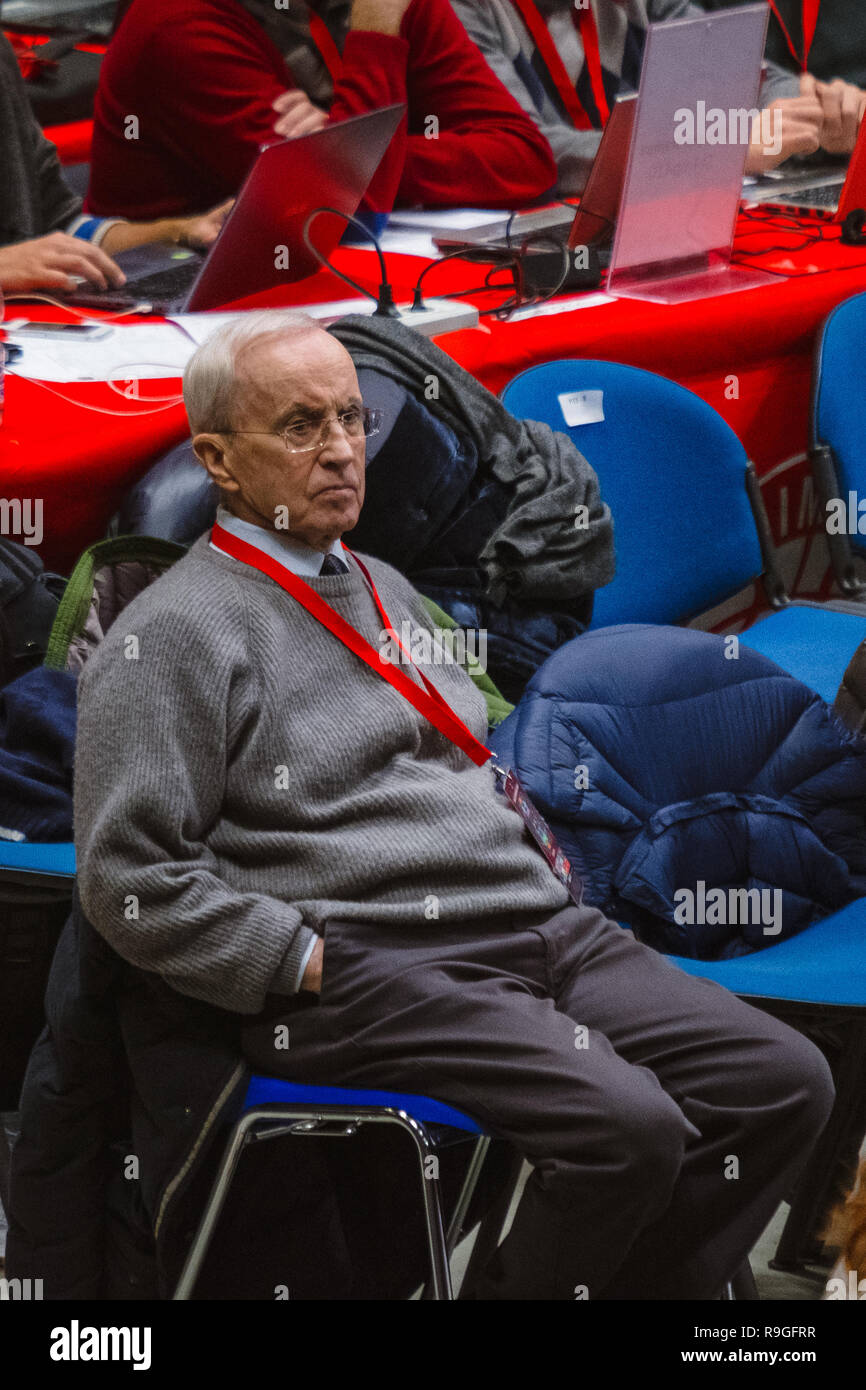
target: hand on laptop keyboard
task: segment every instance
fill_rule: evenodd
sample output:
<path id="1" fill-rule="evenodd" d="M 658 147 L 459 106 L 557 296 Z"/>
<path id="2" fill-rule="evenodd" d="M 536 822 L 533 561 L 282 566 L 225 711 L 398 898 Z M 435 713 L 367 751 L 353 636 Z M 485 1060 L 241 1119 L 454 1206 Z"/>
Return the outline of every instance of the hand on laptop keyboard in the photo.
<path id="1" fill-rule="evenodd" d="M 755 118 L 745 168 L 745 174 L 763 174 L 792 156 L 812 154 L 820 148 L 820 134 L 824 118 L 821 104 L 815 96 L 801 96 L 792 98 L 781 98 L 774 101 Z"/>
<path id="2" fill-rule="evenodd" d="M 59 231 L 37 239 L 13 244 L 0 248 L 0 288 L 7 292 L 41 289 L 71 291 L 84 280 L 100 289 L 118 288 L 126 282 L 123 272 L 103 250 L 81 239 Z"/>

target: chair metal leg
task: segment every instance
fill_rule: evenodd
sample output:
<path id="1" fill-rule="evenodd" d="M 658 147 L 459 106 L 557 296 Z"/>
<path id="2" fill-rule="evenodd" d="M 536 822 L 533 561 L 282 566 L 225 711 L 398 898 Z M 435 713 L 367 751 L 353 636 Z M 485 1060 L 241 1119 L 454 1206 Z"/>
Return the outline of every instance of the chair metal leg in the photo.
<path id="1" fill-rule="evenodd" d="M 412 1135 L 418 1156 L 430 1269 L 430 1281 L 425 1287 L 422 1298 L 439 1301 L 453 1301 L 449 1255 L 443 1223 L 440 1186 L 438 1174 L 438 1163 L 431 1165 L 428 1173 L 427 1160 L 436 1157 L 434 1147 L 424 1126 L 406 1117 L 402 1125 Z"/>
<path id="2" fill-rule="evenodd" d="M 256 1111 L 251 1111 L 241 1117 L 231 1135 L 215 1181 L 173 1296 L 173 1301 L 188 1301 L 194 1287 L 210 1243 L 250 1130 L 259 1118 Z"/>
<path id="3" fill-rule="evenodd" d="M 449 1256 L 453 1255 L 454 1250 L 462 1234 L 466 1217 L 485 1163 L 492 1140 L 489 1135 L 481 1135 L 475 1142 L 473 1153 L 465 1178 L 446 1233 L 446 1244 Z"/>
<path id="4" fill-rule="evenodd" d="M 173 1301 L 185 1301 L 190 1299 L 237 1169 L 244 1146 L 253 1140 L 292 1135 L 299 1137 L 351 1137 L 363 1123 L 389 1123 L 407 1131 L 412 1138 L 418 1158 L 430 1274 L 424 1297 L 449 1302 L 454 1299 L 450 1271 L 450 1248 L 444 1228 L 438 1166 L 428 1161 L 437 1158 L 436 1149 L 425 1126 L 401 1111 L 352 1109 L 347 1111 L 334 1107 L 327 1110 L 294 1110 L 289 1113 L 256 1109 L 245 1112 L 232 1131 L 209 1197 L 173 1295 Z M 456 1242 L 477 1184 L 490 1142 L 489 1136 L 480 1136 L 476 1143 L 454 1214 L 449 1225 L 449 1239 Z M 255 1125 L 266 1124 L 266 1129 L 256 1133 Z"/>
<path id="5" fill-rule="evenodd" d="M 11 1153 L 6 1133 L 2 1115 L 0 1115 L 0 1205 L 8 1214 L 9 1204 L 9 1184 Z"/>
<path id="6" fill-rule="evenodd" d="M 761 1301 L 748 1258 L 747 1258 L 730 1280 L 723 1287 L 720 1297 L 720 1301 Z"/>
<path id="7" fill-rule="evenodd" d="M 733 1299 L 737 1301 L 760 1301 L 760 1297 L 749 1260 L 747 1258 L 734 1276 L 730 1284 Z"/>

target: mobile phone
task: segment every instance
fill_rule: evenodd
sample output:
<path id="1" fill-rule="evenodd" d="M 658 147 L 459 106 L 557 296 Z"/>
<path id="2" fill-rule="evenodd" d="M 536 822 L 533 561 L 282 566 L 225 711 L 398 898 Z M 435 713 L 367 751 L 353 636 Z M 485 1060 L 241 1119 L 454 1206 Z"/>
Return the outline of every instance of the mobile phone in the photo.
<path id="1" fill-rule="evenodd" d="M 15 320 L 4 324 L 5 330 L 17 336 L 40 337 L 63 337 L 92 340 L 105 337 L 112 331 L 112 325 L 99 323 L 59 322 Z"/>

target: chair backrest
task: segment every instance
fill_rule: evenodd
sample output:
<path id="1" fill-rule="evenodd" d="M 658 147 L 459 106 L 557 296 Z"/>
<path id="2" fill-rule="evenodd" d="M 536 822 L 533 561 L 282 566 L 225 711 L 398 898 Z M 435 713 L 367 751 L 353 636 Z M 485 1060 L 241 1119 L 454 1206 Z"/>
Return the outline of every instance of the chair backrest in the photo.
<path id="1" fill-rule="evenodd" d="M 866 293 L 861 293 L 839 304 L 826 319 L 816 349 L 813 382 L 811 421 L 811 442 L 813 453 L 829 445 L 834 473 L 836 494 L 844 503 L 847 517 L 849 492 L 857 493 L 859 499 L 866 499 L 866 442 L 863 429 L 863 403 L 866 398 Z M 849 520 L 846 540 L 855 551 L 866 555 L 866 514 L 859 516 L 855 507 L 852 527 Z M 818 519 L 822 528 L 828 518 L 825 511 Z"/>
<path id="2" fill-rule="evenodd" d="M 762 552 L 746 488 L 748 460 L 740 440 L 714 409 L 688 390 L 656 374 L 617 363 L 574 359 L 539 365 L 517 376 L 503 391 L 503 402 L 514 415 L 540 420 L 570 437 L 598 474 L 602 497 L 613 513 L 617 573 L 612 583 L 596 591 L 592 627 L 626 622 L 672 623 L 690 618 L 736 593 L 763 572 Z"/>

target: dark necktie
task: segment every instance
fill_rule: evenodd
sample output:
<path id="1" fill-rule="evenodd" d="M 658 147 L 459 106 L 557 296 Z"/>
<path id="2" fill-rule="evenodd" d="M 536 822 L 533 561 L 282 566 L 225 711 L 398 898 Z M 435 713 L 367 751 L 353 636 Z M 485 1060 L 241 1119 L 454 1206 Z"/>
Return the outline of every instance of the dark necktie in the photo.
<path id="1" fill-rule="evenodd" d="M 336 556 L 332 554 L 327 554 L 324 559 L 319 574 L 320 577 L 341 574 L 348 572 L 348 565 Z"/>

